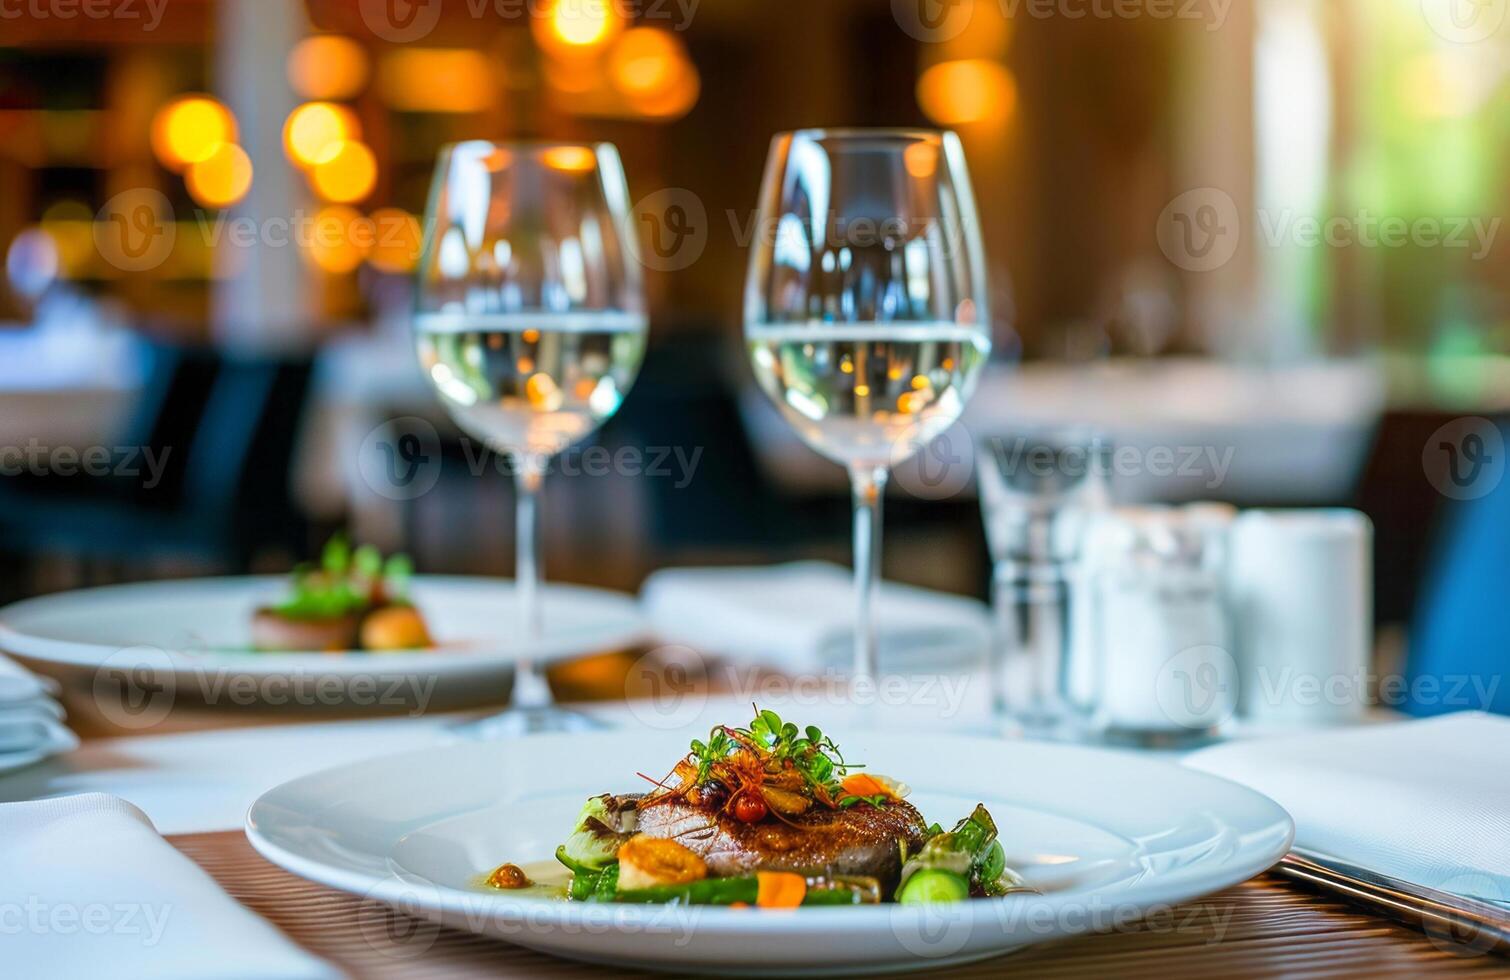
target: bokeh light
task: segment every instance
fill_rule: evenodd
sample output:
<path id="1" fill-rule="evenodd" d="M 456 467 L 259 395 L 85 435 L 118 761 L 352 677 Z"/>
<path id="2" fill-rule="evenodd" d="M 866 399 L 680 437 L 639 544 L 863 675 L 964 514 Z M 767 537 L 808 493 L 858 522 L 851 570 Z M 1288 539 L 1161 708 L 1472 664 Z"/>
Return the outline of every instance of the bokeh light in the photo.
<path id="1" fill-rule="evenodd" d="M 19 233 L 10 245 L 6 258 L 7 276 L 12 287 L 20 296 L 33 301 L 42 296 L 58 277 L 61 263 L 57 242 L 47 231 L 38 227 L 30 227 Z"/>
<path id="2" fill-rule="evenodd" d="M 326 200 L 338 203 L 355 203 L 368 197 L 375 188 L 377 173 L 376 159 L 371 149 L 359 141 L 349 140 L 337 144 L 322 157 L 310 173 L 311 182 L 316 192 Z"/>
<path id="3" fill-rule="evenodd" d="M 651 28 L 637 27 L 626 32 L 615 45 L 610 61 L 611 77 L 616 87 L 627 95 L 644 95 L 661 91 L 674 81 L 681 68 L 682 52 L 676 38 L 668 32 Z"/>
<path id="4" fill-rule="evenodd" d="M 374 232 L 374 241 L 367 257 L 372 266 L 382 272 L 398 274 L 411 272 L 417 266 L 421 245 L 422 234 L 419 219 L 414 215 L 404 210 L 395 208 L 384 208 L 373 212 L 370 219 Z"/>
<path id="5" fill-rule="evenodd" d="M 346 99 L 356 95 L 366 85 L 369 74 L 369 62 L 366 50 L 354 40 L 340 35 L 327 34 L 305 38 L 295 45 L 288 58 L 287 71 L 289 83 L 302 98 L 320 100 Z"/>
<path id="6" fill-rule="evenodd" d="M 350 109 L 337 104 L 326 102 L 311 102 L 299 106 L 289 115 L 284 128 L 284 141 L 285 151 L 291 161 L 302 167 L 313 167 L 335 152 L 340 145 L 348 141 L 360 139 L 361 133 L 360 124 Z"/>
<path id="7" fill-rule="evenodd" d="M 359 212 L 345 205 L 330 205 L 321 209 L 316 215 L 308 244 L 302 254 L 316 267 L 330 274 L 341 275 L 353 272 L 365 258 L 373 237 L 370 225 Z"/>
<path id="8" fill-rule="evenodd" d="M 383 60 L 380 70 L 380 86 L 383 99 L 399 111 L 466 113 L 485 111 L 494 105 L 501 89 L 501 83 L 493 64 L 484 53 L 467 49 L 427 48 L 410 47 L 391 52 Z"/>
<path id="9" fill-rule="evenodd" d="M 590 51 L 608 42 L 622 27 L 621 19 L 613 4 L 600 0 L 547 0 L 542 16 L 534 19 L 535 35 L 542 46 L 559 52 Z"/>
<path id="10" fill-rule="evenodd" d="M 939 148 L 934 142 L 917 142 L 907 146 L 903 153 L 904 166 L 910 176 L 919 179 L 931 178 L 936 171 L 939 152 Z"/>
<path id="11" fill-rule="evenodd" d="M 580 146 L 556 146 L 543 151 L 541 159 L 547 166 L 558 171 L 570 173 L 583 173 L 592 170 L 596 164 L 596 157 L 590 149 Z"/>
<path id="12" fill-rule="evenodd" d="M 208 158 L 191 164 L 185 176 L 187 189 L 195 201 L 207 207 L 229 207 L 242 200 L 250 189 L 253 179 L 253 166 L 246 152 L 234 143 L 222 143 Z"/>
<path id="13" fill-rule="evenodd" d="M 626 32 L 616 43 L 610 58 L 609 70 L 612 83 L 637 113 L 657 117 L 675 117 L 685 114 L 695 103 L 700 92 L 700 79 L 679 38 L 669 32 L 648 28 L 635 28 Z"/>
<path id="14" fill-rule="evenodd" d="M 938 63 L 925 70 L 917 84 L 917 99 L 924 112 L 939 125 L 956 125 L 1003 120 L 1011 115 L 1016 105 L 1017 95 L 1015 78 L 1004 65 L 988 59 L 965 59 Z"/>
<path id="15" fill-rule="evenodd" d="M 175 171 L 181 171 L 188 165 L 206 160 L 214 154 L 222 144 L 234 143 L 237 137 L 235 118 L 223 104 L 207 96 L 194 95 L 180 98 L 162 107 L 155 115 L 152 126 L 151 141 L 155 155 L 163 165 Z"/>

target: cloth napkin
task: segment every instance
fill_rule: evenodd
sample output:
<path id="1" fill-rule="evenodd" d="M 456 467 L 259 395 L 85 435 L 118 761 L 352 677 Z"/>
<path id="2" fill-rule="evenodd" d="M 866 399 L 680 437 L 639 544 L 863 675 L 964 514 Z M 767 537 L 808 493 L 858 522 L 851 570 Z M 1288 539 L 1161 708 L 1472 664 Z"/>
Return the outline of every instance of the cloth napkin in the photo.
<path id="1" fill-rule="evenodd" d="M 331 967 L 298 949 L 276 929 L 234 901 L 211 878 L 159 836 L 146 816 L 131 804 L 105 794 L 87 794 L 41 801 L 0 804 L 0 957 L 0 973 L 17 977 L 152 977 L 161 980 L 323 980 L 340 976 Z"/>
<path id="2" fill-rule="evenodd" d="M 0 772 L 10 771 L 59 753 L 70 751 L 78 746 L 78 740 L 62 722 L 64 710 L 52 697 L 49 683 L 31 674 L 4 656 L 0 656 Z"/>
<path id="3" fill-rule="evenodd" d="M 1510 902 L 1510 751 L 1510 719 L 1479 713 L 1461 713 L 1428 720 L 1375 725 L 1231 743 L 1191 753 L 1184 763 L 1251 787 L 1275 800 L 1292 814 L 1296 824 L 1295 846 L 1407 882 L 1500 904 Z"/>
<path id="4" fill-rule="evenodd" d="M 845 667 L 851 664 L 855 621 L 853 582 L 850 570 L 825 562 L 800 562 L 766 567 L 735 567 L 662 570 L 651 575 L 641 591 L 641 604 L 649 622 L 661 639 L 736 659 L 749 660 L 792 671 Z M 990 644 L 991 626 L 987 606 L 972 599 L 884 582 L 875 603 L 881 671 L 891 673 L 979 668 Z"/>

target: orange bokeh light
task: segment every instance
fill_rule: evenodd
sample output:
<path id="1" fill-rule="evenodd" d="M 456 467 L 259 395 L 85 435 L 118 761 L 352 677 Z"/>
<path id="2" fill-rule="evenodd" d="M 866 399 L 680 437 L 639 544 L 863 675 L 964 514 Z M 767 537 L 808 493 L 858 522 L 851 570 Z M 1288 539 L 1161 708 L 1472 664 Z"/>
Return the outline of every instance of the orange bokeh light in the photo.
<path id="1" fill-rule="evenodd" d="M 359 139 L 361 135 L 360 125 L 354 113 L 344 106 L 328 102 L 311 102 L 299 106 L 289 115 L 284 128 L 284 141 L 285 151 L 291 161 L 302 167 L 311 167 L 320 163 L 344 142 Z"/>
<path id="2" fill-rule="evenodd" d="M 499 73 L 488 57 L 481 52 L 460 48 L 419 48 L 411 47 L 393 51 L 385 56 L 380 67 L 380 87 L 383 98 L 391 106 L 399 111 L 469 113 L 487 110 L 495 104 L 501 87 Z"/>
<path id="3" fill-rule="evenodd" d="M 590 149 L 580 146 L 559 146 L 544 150 L 540 158 L 549 168 L 568 173 L 584 173 L 592 170 L 596 165 L 596 157 Z"/>
<path id="4" fill-rule="evenodd" d="M 1004 65 L 989 59 L 964 59 L 938 63 L 925 70 L 917 84 L 917 99 L 924 112 L 939 125 L 956 125 L 1001 120 L 1011 116 L 1017 101 L 1016 80 Z"/>
<path id="5" fill-rule="evenodd" d="M 344 205 L 332 205 L 323 208 L 315 215 L 313 233 L 303 254 L 317 267 L 330 274 L 338 275 L 350 273 L 359 266 L 367 253 L 367 248 L 373 236 L 365 218 L 357 211 Z"/>
<path id="6" fill-rule="evenodd" d="M 253 166 L 246 152 L 234 143 L 223 143 L 206 158 L 190 165 L 185 176 L 186 187 L 195 201 L 207 207 L 229 207 L 242 200 L 250 189 L 253 179 Z"/>
<path id="7" fill-rule="evenodd" d="M 206 160 L 224 144 L 236 142 L 237 129 L 234 117 L 224 105 L 209 96 L 193 95 L 174 100 L 161 108 L 155 115 L 152 126 L 151 140 L 155 155 L 167 168 L 178 171 L 191 164 Z"/>
<path id="8" fill-rule="evenodd" d="M 287 64 L 288 79 L 295 92 L 304 98 L 326 100 L 351 98 L 365 86 L 369 75 L 369 60 L 366 50 L 352 38 L 331 34 L 313 36 L 301 40 L 290 53 Z"/>
<path id="9" fill-rule="evenodd" d="M 667 31 L 641 27 L 629 30 L 617 41 L 609 61 L 611 82 L 638 114 L 656 117 L 675 117 L 685 114 L 695 103 L 700 93 L 700 79 L 679 38 Z"/>
<path id="10" fill-rule="evenodd" d="M 586 50 L 597 48 L 610 40 L 623 27 L 620 17 L 612 4 L 602 0 L 548 0 L 542 16 L 534 19 L 536 37 L 542 46 L 559 51 Z"/>
<path id="11" fill-rule="evenodd" d="M 312 170 L 310 176 L 313 187 L 322 198 L 337 203 L 354 203 L 365 199 L 372 193 L 376 185 L 377 171 L 376 159 L 371 149 L 359 141 L 348 140 L 337 144 L 325 154 Z"/>
<path id="12" fill-rule="evenodd" d="M 374 231 L 373 245 L 368 255 L 368 260 L 373 267 L 383 272 L 399 274 L 412 271 L 417 266 L 421 245 L 421 229 L 418 217 L 404 210 L 395 208 L 384 208 L 373 212 L 370 218 Z"/>
<path id="13" fill-rule="evenodd" d="M 610 59 L 611 80 L 622 92 L 632 95 L 654 94 L 673 83 L 682 69 L 683 53 L 676 38 L 668 32 L 651 28 L 637 27 L 628 31 L 617 41 Z"/>
<path id="14" fill-rule="evenodd" d="M 918 142 L 910 145 L 904 150 L 903 157 L 904 166 L 910 176 L 920 179 L 931 177 L 936 172 L 939 148 L 934 142 Z"/>

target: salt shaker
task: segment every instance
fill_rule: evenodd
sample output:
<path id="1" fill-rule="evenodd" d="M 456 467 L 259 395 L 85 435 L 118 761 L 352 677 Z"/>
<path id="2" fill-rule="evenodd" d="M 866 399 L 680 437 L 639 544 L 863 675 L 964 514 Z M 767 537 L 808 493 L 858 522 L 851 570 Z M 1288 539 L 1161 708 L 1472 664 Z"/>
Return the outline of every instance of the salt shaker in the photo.
<path id="1" fill-rule="evenodd" d="M 1231 632 L 1224 578 L 1227 515 L 1205 510 L 1143 510 L 1112 513 L 1096 530 L 1097 544 L 1083 572 L 1089 639 L 1076 647 L 1079 657 L 1095 659 L 1074 669 L 1084 699 L 1094 703 L 1089 729 L 1106 740 L 1142 744 L 1177 743 L 1211 736 L 1233 714 L 1238 694 L 1236 665 L 1230 652 Z"/>

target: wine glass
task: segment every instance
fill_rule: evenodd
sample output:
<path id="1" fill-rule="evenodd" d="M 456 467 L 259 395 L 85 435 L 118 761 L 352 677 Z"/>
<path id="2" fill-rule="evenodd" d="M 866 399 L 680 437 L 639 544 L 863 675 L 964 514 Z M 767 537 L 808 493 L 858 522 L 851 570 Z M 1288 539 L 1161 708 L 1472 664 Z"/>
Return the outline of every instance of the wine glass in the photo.
<path id="1" fill-rule="evenodd" d="M 628 192 L 617 150 L 610 144 L 470 142 L 448 146 L 440 153 L 427 209 L 415 322 L 417 350 L 424 373 L 459 427 L 511 461 L 517 491 L 516 582 L 521 649 L 511 709 L 490 722 L 490 731 L 528 731 L 582 726 L 586 717 L 554 708 L 546 679 L 530 650 L 543 635 L 537 501 L 549 459 L 590 434 L 618 409 L 635 378 L 644 353 L 647 325 L 638 266 L 631 254 Z"/>
<path id="2" fill-rule="evenodd" d="M 882 498 L 890 468 L 914 454 L 958 419 L 990 351 L 989 313 L 978 219 L 960 142 L 953 132 L 848 129 L 796 131 L 774 138 L 764 177 L 745 295 L 745 335 L 757 380 L 801 438 L 813 449 L 848 468 L 853 488 L 856 622 L 855 678 L 874 679 L 877 663 L 872 610 L 879 568 Z"/>

